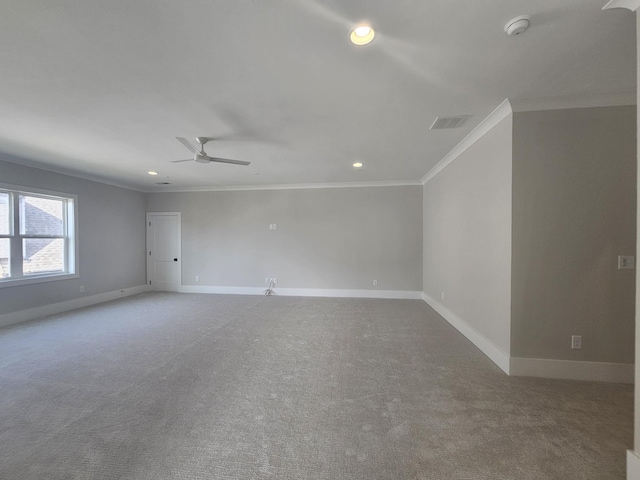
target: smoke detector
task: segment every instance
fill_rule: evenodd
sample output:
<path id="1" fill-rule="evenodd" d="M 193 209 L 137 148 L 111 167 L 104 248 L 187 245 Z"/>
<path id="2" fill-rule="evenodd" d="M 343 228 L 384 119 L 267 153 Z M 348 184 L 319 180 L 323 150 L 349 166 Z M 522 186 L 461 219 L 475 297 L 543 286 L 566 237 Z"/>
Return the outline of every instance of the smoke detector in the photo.
<path id="1" fill-rule="evenodd" d="M 514 18 L 507 22 L 503 30 L 510 36 L 515 36 L 519 35 L 523 33 L 527 30 L 530 25 L 530 15 L 523 15 Z"/>

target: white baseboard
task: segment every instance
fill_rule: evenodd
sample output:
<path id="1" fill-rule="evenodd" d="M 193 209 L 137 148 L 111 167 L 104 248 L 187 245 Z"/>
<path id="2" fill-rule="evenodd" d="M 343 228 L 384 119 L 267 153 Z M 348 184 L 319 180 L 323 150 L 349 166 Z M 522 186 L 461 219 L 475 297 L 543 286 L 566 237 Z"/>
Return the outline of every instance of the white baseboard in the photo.
<path id="1" fill-rule="evenodd" d="M 183 293 L 219 294 L 242 295 L 263 295 L 266 289 L 267 288 L 255 287 L 236 287 L 214 286 L 205 286 L 183 285 L 179 287 L 178 292 Z"/>
<path id="2" fill-rule="evenodd" d="M 595 381 L 633 384 L 635 379 L 635 364 L 627 364 L 581 361 L 511 357 L 503 351 L 492 342 L 440 303 L 423 292 L 422 296 L 423 300 L 476 346 L 506 373 L 512 376 L 525 376 L 561 379 Z"/>
<path id="3" fill-rule="evenodd" d="M 640 456 L 635 451 L 631 450 L 627 450 L 627 480 L 640 480 Z"/>
<path id="4" fill-rule="evenodd" d="M 422 299 L 422 292 L 414 291 L 386 290 L 366 290 L 344 289 L 318 289 L 296 288 L 280 288 L 276 286 L 273 290 L 273 294 L 277 296 L 325 297 L 342 298 L 371 298 L 394 299 Z M 263 295 L 267 287 L 235 287 L 213 286 L 204 286 L 184 285 L 180 287 L 179 292 L 186 293 L 225 294 L 250 295 Z"/>
<path id="5" fill-rule="evenodd" d="M 36 307 L 0 315 L 0 327 L 3 327 L 27 321 L 46 316 L 60 313 L 105 302 L 112 300 L 145 292 L 149 290 L 148 285 L 137 286 L 100 294 L 83 297 L 53 304 Z"/>
<path id="6" fill-rule="evenodd" d="M 516 376 L 525 376 L 577 380 L 634 384 L 635 364 L 627 364 L 549 359 L 530 358 L 510 357 L 510 374 Z"/>
<path id="7" fill-rule="evenodd" d="M 506 373 L 510 375 L 510 356 L 497 346 L 490 340 L 476 330 L 443 305 L 438 302 L 425 293 L 422 293 L 422 299 L 485 354 L 491 360 L 501 369 Z"/>

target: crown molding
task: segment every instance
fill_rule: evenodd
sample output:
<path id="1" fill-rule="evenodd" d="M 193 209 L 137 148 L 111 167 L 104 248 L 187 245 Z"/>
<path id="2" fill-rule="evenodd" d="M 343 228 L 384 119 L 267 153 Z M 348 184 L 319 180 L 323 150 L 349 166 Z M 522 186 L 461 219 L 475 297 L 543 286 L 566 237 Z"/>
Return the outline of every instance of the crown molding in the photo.
<path id="1" fill-rule="evenodd" d="M 523 98 L 515 98 L 509 99 L 514 113 L 519 112 L 526 112 L 548 110 L 555 110 L 581 108 L 589 108 L 636 105 L 637 101 L 636 92 L 628 91 L 608 94 L 590 95 L 578 95 L 545 97 Z"/>
<path id="2" fill-rule="evenodd" d="M 282 184 L 250 185 L 228 185 L 193 187 L 141 187 L 61 167 L 57 167 L 8 154 L 0 153 L 0 160 L 16 164 L 113 186 L 143 193 L 167 193 L 278 190 L 393 187 L 404 186 L 419 186 L 424 185 L 433 178 L 500 122 L 513 113 L 580 108 L 589 108 L 637 105 L 637 92 L 628 91 L 616 93 L 592 95 L 577 95 L 523 98 L 506 98 L 447 154 L 418 181 L 388 181 Z M 625 4 L 640 6 L 640 0 L 614 0 L 608 3 L 607 8 L 630 8 Z M 608 6 L 615 3 L 617 6 Z"/>
<path id="3" fill-rule="evenodd" d="M 629 10 L 634 11 L 640 8 L 640 0 L 610 0 L 602 9 L 604 10 L 618 8 L 625 8 Z"/>
<path id="4" fill-rule="evenodd" d="M 424 185 L 433 178 L 493 128 L 512 113 L 512 108 L 509 99 L 506 99 L 483 120 L 441 160 L 421 179 L 420 184 Z"/>
<path id="5" fill-rule="evenodd" d="M 144 193 L 143 189 L 123 182 L 114 181 L 104 177 L 88 174 L 75 170 L 59 167 L 17 156 L 0 152 L 0 161 L 2 161 L 25 167 L 32 168 L 70 177 L 89 181 L 137 192 Z"/>
<path id="6" fill-rule="evenodd" d="M 631 106 L 637 104 L 636 92 L 629 91 L 609 94 L 557 96 L 551 97 L 507 98 L 494 110 L 460 142 L 421 179 L 420 183 L 424 185 L 438 174 L 483 136 L 509 115 L 513 113 L 580 108 L 590 108 L 620 106 Z"/>
<path id="7" fill-rule="evenodd" d="M 147 189 L 144 193 L 163 193 L 208 192 L 239 191 L 274 190 L 318 189 L 347 188 L 372 188 L 387 187 L 410 186 L 420 186 L 423 184 L 419 181 L 379 181 L 377 182 L 354 182 L 334 183 L 300 184 L 278 184 L 256 185 L 239 185 L 217 186 L 193 187 L 160 188 L 152 190 Z"/>

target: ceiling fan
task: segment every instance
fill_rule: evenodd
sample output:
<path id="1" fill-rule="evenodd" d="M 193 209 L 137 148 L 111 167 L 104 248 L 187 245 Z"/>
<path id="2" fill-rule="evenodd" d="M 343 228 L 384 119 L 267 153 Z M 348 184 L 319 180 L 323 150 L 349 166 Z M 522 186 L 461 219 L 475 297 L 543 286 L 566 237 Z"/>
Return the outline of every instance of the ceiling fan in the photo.
<path id="1" fill-rule="evenodd" d="M 185 138 L 183 137 L 175 137 L 180 142 L 194 154 L 193 158 L 183 160 L 171 161 L 174 163 L 189 161 L 195 161 L 201 163 L 209 163 L 213 162 L 233 164 L 246 166 L 251 164 L 249 162 L 208 156 L 204 150 L 204 145 L 208 142 L 216 139 L 207 137 L 197 137 L 196 140 L 200 146 L 200 150 Z"/>

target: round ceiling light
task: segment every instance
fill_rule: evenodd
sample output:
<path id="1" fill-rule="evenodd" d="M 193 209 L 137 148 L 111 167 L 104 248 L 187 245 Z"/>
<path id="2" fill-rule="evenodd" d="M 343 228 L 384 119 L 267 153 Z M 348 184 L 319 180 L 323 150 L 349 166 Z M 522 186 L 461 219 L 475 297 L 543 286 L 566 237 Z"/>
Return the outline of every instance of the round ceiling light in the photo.
<path id="1" fill-rule="evenodd" d="M 363 163 L 361 162 L 355 162 L 354 164 L 353 162 L 353 167 L 356 168 L 361 168 L 363 167 Z"/>
<path id="2" fill-rule="evenodd" d="M 367 45 L 374 39 L 375 35 L 375 31 L 370 25 L 366 24 L 360 24 L 353 29 L 350 33 L 350 40 L 353 44 L 358 45 Z"/>
<path id="3" fill-rule="evenodd" d="M 148 174 L 153 176 L 158 175 L 158 172 L 154 171 L 148 171 Z"/>

